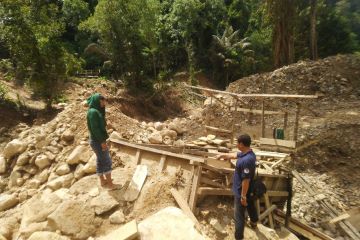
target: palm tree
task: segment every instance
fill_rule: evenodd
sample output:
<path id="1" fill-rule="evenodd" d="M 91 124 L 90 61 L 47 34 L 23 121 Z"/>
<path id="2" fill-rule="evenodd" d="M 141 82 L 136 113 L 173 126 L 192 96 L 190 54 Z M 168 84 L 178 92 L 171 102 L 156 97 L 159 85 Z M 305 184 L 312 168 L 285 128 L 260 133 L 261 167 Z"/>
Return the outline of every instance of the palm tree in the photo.
<path id="1" fill-rule="evenodd" d="M 239 34 L 239 30 L 234 31 L 232 27 L 228 25 L 221 36 L 213 35 L 213 39 L 214 43 L 218 50 L 217 54 L 216 54 L 219 59 L 221 59 L 222 65 L 225 69 L 226 73 L 226 86 L 229 82 L 229 71 L 232 66 L 236 66 L 238 63 L 238 58 L 242 55 L 246 55 L 254 52 L 247 48 L 251 45 L 247 38 L 240 39 Z"/>

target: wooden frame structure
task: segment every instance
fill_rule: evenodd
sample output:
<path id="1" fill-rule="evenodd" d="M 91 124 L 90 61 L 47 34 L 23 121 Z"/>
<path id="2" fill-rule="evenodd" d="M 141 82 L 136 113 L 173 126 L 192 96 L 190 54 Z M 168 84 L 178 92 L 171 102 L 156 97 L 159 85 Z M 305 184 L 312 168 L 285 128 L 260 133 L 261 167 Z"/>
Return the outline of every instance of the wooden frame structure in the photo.
<path id="1" fill-rule="evenodd" d="M 297 139 L 301 105 L 299 101 L 309 99 L 316 99 L 319 97 L 316 95 L 305 95 L 283 94 L 240 94 L 229 92 L 211 89 L 197 86 L 192 86 L 185 84 L 186 88 L 204 91 L 210 95 L 211 101 L 211 105 L 213 102 L 213 98 L 228 109 L 234 113 L 239 112 L 247 112 L 255 114 L 261 114 L 261 137 L 265 139 L 265 115 L 278 115 L 283 116 L 284 120 L 283 128 L 285 133 L 288 127 L 288 119 L 289 115 L 288 111 L 265 111 L 265 99 L 271 99 L 275 98 L 280 99 L 286 99 L 296 104 L 295 116 L 295 120 L 293 132 L 293 137 L 292 141 L 296 143 Z M 248 105 L 248 101 L 245 99 L 250 99 L 261 100 L 261 109 L 257 110 L 242 108 L 238 108 L 238 102 L 240 102 L 244 105 Z M 223 101 L 215 96 L 215 94 L 221 94 L 229 96 L 233 98 L 235 103 L 235 106 L 228 105 Z M 233 142 L 235 120 L 233 116 L 232 128 L 233 133 L 231 137 L 231 142 Z M 287 147 L 279 145 L 281 147 Z"/>

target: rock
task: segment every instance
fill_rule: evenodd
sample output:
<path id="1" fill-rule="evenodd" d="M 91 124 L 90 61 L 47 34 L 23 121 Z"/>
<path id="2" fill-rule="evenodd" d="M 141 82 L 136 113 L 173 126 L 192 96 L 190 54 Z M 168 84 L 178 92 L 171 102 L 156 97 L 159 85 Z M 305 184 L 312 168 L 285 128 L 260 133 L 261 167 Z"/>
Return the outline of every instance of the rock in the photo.
<path id="1" fill-rule="evenodd" d="M 77 200 L 66 200 L 58 206 L 58 208 L 48 216 L 48 220 L 49 228 L 53 230 L 59 230 L 63 233 L 70 236 L 72 240 L 73 239 L 85 239 L 89 237 L 95 233 L 99 224 L 95 219 L 95 214 L 93 210 L 86 202 Z"/>
<path id="2" fill-rule="evenodd" d="M 212 143 L 216 145 L 222 145 L 224 142 L 224 140 L 219 139 L 216 139 L 212 140 Z"/>
<path id="3" fill-rule="evenodd" d="M 20 154 L 26 150 L 27 145 L 23 142 L 18 139 L 14 139 L 6 145 L 4 149 L 3 154 L 6 159 L 10 159 L 14 156 L 18 154 Z"/>
<path id="4" fill-rule="evenodd" d="M 85 161 L 85 157 L 86 159 L 88 154 L 85 154 L 85 152 L 88 152 L 88 148 L 86 146 L 80 145 L 81 146 L 77 146 L 67 158 L 65 162 L 71 165 L 80 163 L 81 161 Z"/>
<path id="5" fill-rule="evenodd" d="M 20 192 L 18 196 L 19 201 L 20 203 L 25 201 L 26 199 L 27 201 L 28 195 L 28 194 L 26 190 L 21 192 Z"/>
<path id="6" fill-rule="evenodd" d="M 18 178 L 16 182 L 16 185 L 20 187 L 24 184 L 25 180 L 22 178 Z"/>
<path id="7" fill-rule="evenodd" d="M 176 118 L 173 122 L 168 125 L 168 128 L 171 130 L 173 130 L 177 132 L 177 134 L 182 134 L 186 132 L 187 132 L 187 130 L 183 125 L 183 124 L 180 120 L 176 120 Z"/>
<path id="8" fill-rule="evenodd" d="M 0 212 L 11 208 L 17 205 L 19 201 L 18 200 L 16 196 L 17 195 L 11 194 L 4 194 L 0 195 Z"/>
<path id="9" fill-rule="evenodd" d="M 159 131 L 163 130 L 164 126 L 164 124 L 160 122 L 155 122 L 154 124 L 154 128 Z"/>
<path id="10" fill-rule="evenodd" d="M 212 225 L 216 231 L 217 231 L 223 234 L 226 233 L 224 228 L 217 219 L 213 218 L 210 221 L 210 225 Z"/>
<path id="11" fill-rule="evenodd" d="M 6 160 L 1 154 L 0 156 L 0 174 L 2 174 L 6 172 Z"/>
<path id="12" fill-rule="evenodd" d="M 210 141 L 215 139 L 217 137 L 215 135 L 211 135 L 211 134 L 207 136 L 207 140 Z"/>
<path id="13" fill-rule="evenodd" d="M 109 218 L 111 224 L 121 224 L 125 222 L 125 217 L 122 211 L 115 211 Z"/>
<path id="14" fill-rule="evenodd" d="M 177 132 L 173 130 L 167 129 L 165 129 L 160 132 L 160 133 L 163 138 L 167 136 L 173 139 L 176 139 L 177 137 Z"/>
<path id="15" fill-rule="evenodd" d="M 52 232 L 42 231 L 38 231 L 40 232 L 35 232 L 27 239 L 30 240 L 70 240 L 70 238 L 63 236 L 60 235 L 56 233 Z"/>
<path id="16" fill-rule="evenodd" d="M 15 216 L 11 216 L 9 217 L 1 218 L 0 221 L 1 222 L 0 227 L 0 236 L 3 235 L 1 236 L 5 237 L 5 240 L 10 239 L 12 239 L 12 234 L 15 229 L 17 230 L 18 226 L 17 219 Z"/>
<path id="17" fill-rule="evenodd" d="M 90 204 L 94 209 L 96 214 L 99 215 L 108 211 L 119 205 L 119 203 L 107 192 L 109 191 L 104 191 L 106 192 L 103 192 L 98 196 L 93 199 L 92 199 Z"/>
<path id="18" fill-rule="evenodd" d="M 149 137 L 149 139 L 150 143 L 155 144 L 161 144 L 163 139 L 162 138 L 161 134 L 159 132 L 156 132 L 152 133 Z"/>
<path id="19" fill-rule="evenodd" d="M 77 179 L 79 179 L 83 177 L 85 173 L 84 170 L 84 166 L 83 164 L 79 164 L 76 168 L 76 169 L 74 173 L 74 177 Z"/>
<path id="20" fill-rule="evenodd" d="M 117 140 L 115 139 L 120 140 L 122 139 L 122 138 L 121 134 L 115 131 L 113 131 L 110 135 L 110 139 L 112 139 Z"/>
<path id="21" fill-rule="evenodd" d="M 96 156 L 97 155 L 93 154 L 89 161 L 86 163 L 83 169 L 84 173 L 89 174 L 96 173 Z"/>
<path id="22" fill-rule="evenodd" d="M 60 176 L 67 174 L 70 172 L 70 168 L 68 164 L 64 163 L 59 166 L 57 168 L 55 172 Z"/>
<path id="23" fill-rule="evenodd" d="M 44 169 L 40 174 L 35 177 L 41 184 L 47 181 L 49 176 L 49 172 L 48 169 Z"/>
<path id="24" fill-rule="evenodd" d="M 72 131 L 69 129 L 67 130 L 61 135 L 61 139 L 66 142 L 72 142 L 74 139 L 74 135 L 73 131 Z"/>
<path id="25" fill-rule="evenodd" d="M 206 137 L 201 137 L 197 139 L 199 140 L 197 141 L 207 142 L 208 140 L 208 138 Z"/>
<path id="26" fill-rule="evenodd" d="M 21 178 L 21 176 L 20 172 L 16 171 L 12 171 L 10 175 L 9 180 L 8 187 L 11 188 L 15 186 L 17 186 L 17 179 L 20 178 Z"/>
<path id="27" fill-rule="evenodd" d="M 41 182 L 37 179 L 33 179 L 29 181 L 27 185 L 28 189 L 38 189 L 41 184 Z"/>
<path id="28" fill-rule="evenodd" d="M 174 141 L 171 137 L 167 136 L 166 135 L 163 139 L 163 143 L 167 145 L 172 145 Z"/>
<path id="29" fill-rule="evenodd" d="M 174 146 L 179 147 L 184 147 L 185 146 L 185 142 L 182 140 L 180 139 L 176 141 L 173 143 Z"/>
<path id="30" fill-rule="evenodd" d="M 69 173 L 69 174 L 61 176 L 52 180 L 49 182 L 47 184 L 48 187 L 55 191 L 56 190 L 63 187 L 64 188 L 69 188 L 71 185 L 71 183 L 74 178 L 74 177 L 73 173 Z"/>
<path id="31" fill-rule="evenodd" d="M 20 233 L 23 238 L 24 236 L 27 240 L 34 232 L 42 231 L 46 230 L 47 226 L 47 222 L 45 221 L 37 223 L 32 223 L 30 224 L 26 227 L 21 229 Z"/>
<path id="32" fill-rule="evenodd" d="M 16 162 L 17 165 L 20 166 L 27 165 L 25 164 L 29 163 L 29 161 L 31 157 L 28 153 L 24 152 L 26 153 L 21 154 L 18 158 Z"/>
<path id="33" fill-rule="evenodd" d="M 181 239 L 194 240 L 205 240 L 205 237 L 203 236 L 195 229 L 193 221 L 180 209 L 175 207 L 168 207 L 159 211 L 153 215 L 147 218 L 138 224 L 138 230 L 142 239 L 150 240 L 167 239 L 179 239 L 179 233 L 181 233 Z"/>
<path id="34" fill-rule="evenodd" d="M 39 167 L 40 170 L 43 169 L 51 164 L 50 159 L 44 154 L 40 154 L 42 155 L 37 156 L 35 160 L 35 165 Z"/>

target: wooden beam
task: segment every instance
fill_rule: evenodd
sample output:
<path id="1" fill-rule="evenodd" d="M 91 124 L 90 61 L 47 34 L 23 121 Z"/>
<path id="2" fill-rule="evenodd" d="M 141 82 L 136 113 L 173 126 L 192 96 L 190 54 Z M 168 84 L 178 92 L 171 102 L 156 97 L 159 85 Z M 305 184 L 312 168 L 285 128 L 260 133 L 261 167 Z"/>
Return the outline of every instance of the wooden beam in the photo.
<path id="1" fill-rule="evenodd" d="M 299 123 L 300 107 L 300 103 L 297 102 L 296 105 L 295 120 L 294 128 L 293 139 L 295 141 L 297 141 L 298 129 Z"/>
<path id="2" fill-rule="evenodd" d="M 343 220 L 350 218 L 353 216 L 358 215 L 360 215 L 360 207 L 356 207 L 358 208 L 352 209 L 350 210 L 345 213 L 342 214 L 337 217 L 336 217 L 329 221 L 329 223 L 336 223 Z"/>
<path id="3" fill-rule="evenodd" d="M 271 197 L 286 197 L 290 194 L 286 191 L 267 191 L 268 196 Z"/>
<path id="4" fill-rule="evenodd" d="M 271 167 L 271 169 L 275 170 L 276 166 L 277 167 L 285 161 L 285 158 L 283 158 L 274 163 Z"/>
<path id="5" fill-rule="evenodd" d="M 132 220 L 132 221 L 127 223 L 119 228 L 111 232 L 105 236 L 103 237 L 97 238 L 100 240 L 115 239 L 128 240 L 138 239 L 137 238 L 139 235 L 137 224 L 136 220 Z"/>
<path id="6" fill-rule="evenodd" d="M 206 88 L 201 87 L 191 86 L 187 84 L 185 84 L 185 87 L 201 90 L 208 92 L 216 93 L 225 94 L 232 96 L 236 96 L 240 98 L 279 98 L 298 99 L 316 99 L 319 97 L 316 95 L 302 95 L 282 94 L 238 94 L 230 92 L 223 91 Z"/>
<path id="7" fill-rule="evenodd" d="M 296 148 L 296 141 L 284 140 L 279 139 L 265 138 L 260 138 L 260 144 L 263 145 L 269 145 L 285 147 L 292 148 Z"/>
<path id="8" fill-rule="evenodd" d="M 198 192 L 199 195 L 217 195 L 224 196 L 222 195 L 228 196 L 232 196 L 233 194 L 232 190 L 228 188 L 226 189 L 215 188 L 209 187 L 199 187 Z"/>
<path id="9" fill-rule="evenodd" d="M 265 116 L 264 114 L 265 108 L 264 104 L 265 106 L 265 102 L 266 101 L 262 100 L 262 106 L 261 121 L 261 137 L 264 138 L 265 136 Z"/>
<path id="10" fill-rule="evenodd" d="M 208 178 L 203 176 L 201 178 L 201 182 L 203 183 L 214 187 L 225 188 L 225 186 Z"/>
<path id="11" fill-rule="evenodd" d="M 276 205 L 272 205 L 271 207 L 266 209 L 260 216 L 259 214 L 259 221 L 263 221 L 261 220 L 266 219 L 264 218 L 269 216 L 268 215 L 272 213 L 277 207 Z"/>
<path id="12" fill-rule="evenodd" d="M 189 201 L 189 205 L 192 212 L 194 212 L 196 208 L 197 199 L 198 197 L 198 192 L 197 192 L 199 185 L 201 181 L 202 168 L 201 166 L 197 166 L 195 170 L 192 184 L 192 188 Z"/>
<path id="13" fill-rule="evenodd" d="M 184 212 L 193 222 L 198 229 L 200 229 L 200 224 L 195 216 L 191 210 L 189 206 L 185 200 L 180 194 L 178 191 L 173 188 L 171 188 L 170 191 L 175 199 L 179 206 Z"/>
<path id="14" fill-rule="evenodd" d="M 314 240 L 333 240 L 332 238 L 321 232 L 297 220 L 293 218 L 290 218 L 289 225 L 289 229 L 309 239 Z M 277 208 L 274 212 L 274 219 L 278 222 L 282 224 L 285 224 L 285 213 L 278 209 Z"/>
<path id="15" fill-rule="evenodd" d="M 140 149 L 137 149 L 136 153 L 135 158 L 136 165 L 139 165 L 141 162 L 141 153 Z"/>
<path id="16" fill-rule="evenodd" d="M 288 124 L 288 113 L 289 112 L 285 111 L 284 116 L 284 121 L 283 125 L 284 123 L 283 127 L 284 133 L 284 138 L 287 139 L 286 137 L 286 133 Z"/>
<path id="17" fill-rule="evenodd" d="M 271 206 L 269 198 L 268 193 L 265 193 L 264 196 L 265 206 L 267 209 L 271 208 Z M 271 212 L 268 214 L 269 224 L 272 229 L 274 229 L 274 226 L 273 217 L 271 213 Z"/>
<path id="18" fill-rule="evenodd" d="M 214 132 L 218 132 L 227 134 L 231 134 L 232 132 L 230 130 L 222 129 L 210 126 L 205 126 L 206 130 L 212 131 Z"/>
<path id="19" fill-rule="evenodd" d="M 262 110 L 251 109 L 243 108 L 237 108 L 236 111 L 234 107 L 232 107 L 231 110 L 232 111 L 238 112 L 249 113 L 261 115 L 262 114 Z M 283 115 L 286 113 L 279 111 L 264 111 L 264 115 Z"/>
<path id="20" fill-rule="evenodd" d="M 122 140 L 118 139 L 114 139 L 110 138 L 110 141 L 113 143 L 125 146 L 136 149 L 138 149 L 149 152 L 156 153 L 162 155 L 178 158 L 186 160 L 200 163 L 204 163 L 205 162 L 204 159 L 187 155 L 179 154 L 174 153 L 157 149 L 144 146 L 135 144 Z"/>
<path id="21" fill-rule="evenodd" d="M 164 171 L 165 167 L 166 159 L 166 155 L 161 155 L 161 157 L 159 165 L 159 170 L 160 172 Z"/>

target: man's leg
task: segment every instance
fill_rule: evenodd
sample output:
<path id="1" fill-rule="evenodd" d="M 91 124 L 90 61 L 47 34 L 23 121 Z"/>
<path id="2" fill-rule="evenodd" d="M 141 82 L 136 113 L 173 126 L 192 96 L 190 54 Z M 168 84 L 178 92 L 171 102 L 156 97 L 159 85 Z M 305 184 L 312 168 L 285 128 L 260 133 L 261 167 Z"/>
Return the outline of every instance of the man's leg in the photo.
<path id="1" fill-rule="evenodd" d="M 106 174 L 105 173 L 106 183 L 107 187 L 112 188 L 114 188 L 114 184 L 113 184 L 111 176 L 111 172 Z"/>
<path id="2" fill-rule="evenodd" d="M 255 201 L 250 197 L 248 200 L 247 210 L 250 218 L 250 223 L 252 227 L 256 227 L 258 220 L 257 209 L 256 211 Z"/>
<path id="3" fill-rule="evenodd" d="M 241 205 L 240 198 L 235 197 L 234 204 L 234 208 L 235 226 L 235 239 L 238 240 L 242 240 L 244 237 L 245 217 L 245 213 L 246 207 L 244 207 Z"/>
<path id="4" fill-rule="evenodd" d="M 100 182 L 102 187 L 106 186 L 106 182 L 107 183 L 104 175 L 100 175 L 99 178 L 100 178 Z"/>

